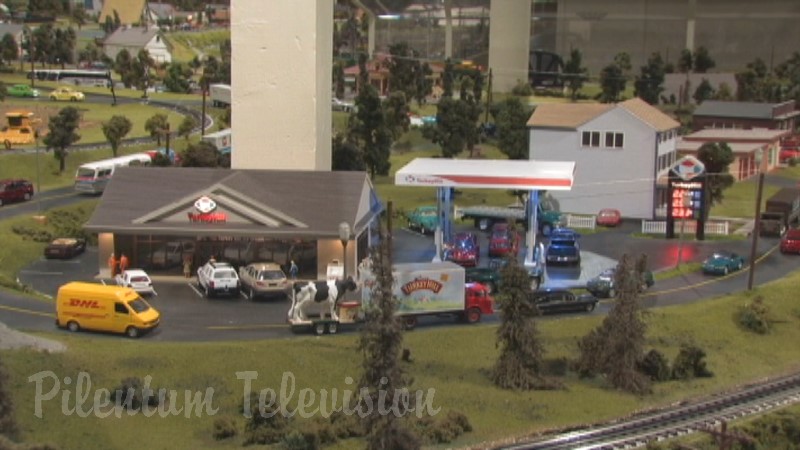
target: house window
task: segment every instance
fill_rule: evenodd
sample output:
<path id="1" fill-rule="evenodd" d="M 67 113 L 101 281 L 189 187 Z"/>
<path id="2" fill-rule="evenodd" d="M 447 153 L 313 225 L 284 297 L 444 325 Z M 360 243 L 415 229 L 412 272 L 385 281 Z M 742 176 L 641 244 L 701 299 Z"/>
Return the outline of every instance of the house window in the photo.
<path id="1" fill-rule="evenodd" d="M 582 146 L 587 147 L 600 147 L 600 141 L 601 133 L 597 131 L 583 131 L 582 134 Z"/>
<path id="2" fill-rule="evenodd" d="M 605 132 L 605 147 L 610 148 L 622 148 L 624 142 L 623 133 L 615 132 Z"/>

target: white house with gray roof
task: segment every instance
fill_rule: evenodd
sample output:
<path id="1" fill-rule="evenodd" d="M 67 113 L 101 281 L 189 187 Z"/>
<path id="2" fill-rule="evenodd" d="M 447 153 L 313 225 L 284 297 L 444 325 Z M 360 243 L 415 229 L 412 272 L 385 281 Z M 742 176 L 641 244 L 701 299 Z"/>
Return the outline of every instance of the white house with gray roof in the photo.
<path id="1" fill-rule="evenodd" d="M 637 97 L 617 104 L 539 104 L 527 123 L 529 130 L 530 159 L 546 161 L 576 161 L 576 167 L 573 190 L 549 193 L 563 213 L 595 214 L 602 208 L 617 208 L 625 218 L 653 219 L 657 209 L 666 203 L 666 190 L 658 186 L 657 180 L 664 176 L 676 160 L 676 143 L 680 123 Z"/>
<path id="2" fill-rule="evenodd" d="M 151 58 L 158 63 L 170 63 L 172 59 L 169 47 L 163 38 L 158 28 L 131 27 L 121 27 L 111 34 L 104 40 L 103 49 L 105 55 L 114 60 L 119 52 L 126 49 L 133 58 L 143 49 L 147 50 Z"/>

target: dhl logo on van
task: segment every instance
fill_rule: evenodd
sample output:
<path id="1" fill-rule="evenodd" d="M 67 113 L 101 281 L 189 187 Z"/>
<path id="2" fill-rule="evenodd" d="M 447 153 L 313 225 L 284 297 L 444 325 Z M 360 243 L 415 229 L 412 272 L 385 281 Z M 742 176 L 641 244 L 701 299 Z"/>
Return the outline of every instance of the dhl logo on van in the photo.
<path id="1" fill-rule="evenodd" d="M 91 309 L 102 309 L 98 301 L 94 300 L 69 299 L 69 306 L 74 307 L 84 308 Z"/>
<path id="2" fill-rule="evenodd" d="M 435 280 L 428 278 L 419 278 L 414 280 L 407 283 L 401 287 L 401 291 L 406 295 L 408 295 L 416 291 L 421 290 L 428 290 L 438 294 L 441 290 L 443 288 L 443 284 Z"/>

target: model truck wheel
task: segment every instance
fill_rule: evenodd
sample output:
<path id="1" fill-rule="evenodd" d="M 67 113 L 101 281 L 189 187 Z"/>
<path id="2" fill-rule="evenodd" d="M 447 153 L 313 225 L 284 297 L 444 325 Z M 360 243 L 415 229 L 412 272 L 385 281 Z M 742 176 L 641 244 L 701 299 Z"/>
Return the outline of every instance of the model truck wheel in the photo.
<path id="1" fill-rule="evenodd" d="M 67 327 L 70 332 L 78 332 L 80 329 L 80 327 L 78 323 L 74 321 L 70 321 L 69 323 L 68 321 Z"/>
<path id="2" fill-rule="evenodd" d="M 334 322 L 330 323 L 329 323 L 327 327 L 329 335 L 330 334 L 336 334 L 338 331 L 338 324 Z"/>
<path id="3" fill-rule="evenodd" d="M 411 330 L 415 327 L 417 323 L 417 319 L 416 318 L 412 316 L 408 316 L 403 319 L 403 323 L 406 330 Z"/>
<path id="4" fill-rule="evenodd" d="M 314 327 L 314 333 L 319 336 L 323 335 L 325 332 L 326 327 L 324 323 L 316 323 Z"/>
<path id="5" fill-rule="evenodd" d="M 467 311 L 466 316 L 466 318 L 468 323 L 473 324 L 481 321 L 481 313 L 480 309 L 476 308 L 471 308 Z"/>
<path id="6" fill-rule="evenodd" d="M 126 335 L 130 338 L 136 338 L 140 335 L 138 328 L 137 328 L 133 326 L 129 326 L 126 330 Z"/>

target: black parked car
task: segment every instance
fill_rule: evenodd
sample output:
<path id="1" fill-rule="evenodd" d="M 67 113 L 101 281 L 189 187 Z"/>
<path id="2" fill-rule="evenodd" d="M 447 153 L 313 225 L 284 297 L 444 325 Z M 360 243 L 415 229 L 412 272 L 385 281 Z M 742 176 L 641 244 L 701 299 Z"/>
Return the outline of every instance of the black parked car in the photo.
<path id="1" fill-rule="evenodd" d="M 616 296 L 615 281 L 615 272 L 616 268 L 611 268 L 605 270 L 598 275 L 587 282 L 587 290 L 592 294 L 600 298 L 612 298 Z M 643 278 L 640 285 L 640 292 L 645 290 L 653 286 L 655 281 L 652 271 L 647 270 L 642 276 Z"/>
<path id="2" fill-rule="evenodd" d="M 78 238 L 58 238 L 55 239 L 45 247 L 44 254 L 45 258 L 50 259 L 69 259 L 82 253 L 85 251 L 86 243 L 84 239 Z"/>
<path id="3" fill-rule="evenodd" d="M 598 302 L 597 298 L 590 294 L 585 294 L 577 295 L 569 290 L 565 289 L 542 289 L 531 293 L 529 299 L 537 308 L 541 314 L 569 312 L 592 311 L 596 306 Z"/>

